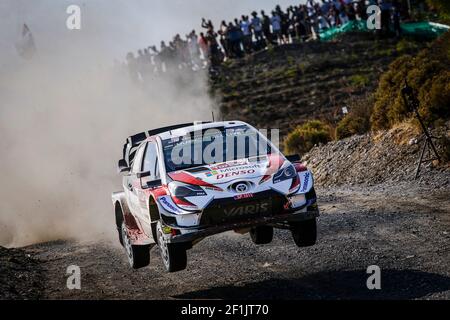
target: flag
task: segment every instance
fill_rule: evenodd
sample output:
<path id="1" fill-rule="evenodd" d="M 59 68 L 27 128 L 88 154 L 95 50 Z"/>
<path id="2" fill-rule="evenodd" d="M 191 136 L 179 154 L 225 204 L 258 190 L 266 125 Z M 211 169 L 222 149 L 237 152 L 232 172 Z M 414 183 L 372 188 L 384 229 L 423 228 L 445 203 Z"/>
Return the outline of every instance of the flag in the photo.
<path id="1" fill-rule="evenodd" d="M 36 53 L 36 48 L 33 36 L 29 28 L 25 23 L 23 27 L 21 38 L 16 45 L 16 48 L 19 55 L 23 58 L 29 60 L 33 58 L 33 57 Z"/>

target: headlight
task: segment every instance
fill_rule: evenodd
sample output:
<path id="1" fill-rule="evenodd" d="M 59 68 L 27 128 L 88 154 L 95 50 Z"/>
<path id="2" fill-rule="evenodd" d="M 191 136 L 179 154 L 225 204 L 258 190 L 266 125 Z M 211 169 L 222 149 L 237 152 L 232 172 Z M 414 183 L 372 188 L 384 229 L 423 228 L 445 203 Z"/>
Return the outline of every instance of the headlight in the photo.
<path id="1" fill-rule="evenodd" d="M 171 195 L 182 199 L 188 197 L 205 196 L 207 195 L 205 191 L 199 186 L 192 185 L 186 184 L 179 182 L 172 182 L 168 185 Z"/>
<path id="2" fill-rule="evenodd" d="M 293 179 L 297 176 L 297 172 L 294 166 L 292 165 L 290 165 L 285 168 L 281 169 L 278 173 L 275 174 L 273 178 L 273 182 L 274 184 L 282 182 L 288 180 Z"/>

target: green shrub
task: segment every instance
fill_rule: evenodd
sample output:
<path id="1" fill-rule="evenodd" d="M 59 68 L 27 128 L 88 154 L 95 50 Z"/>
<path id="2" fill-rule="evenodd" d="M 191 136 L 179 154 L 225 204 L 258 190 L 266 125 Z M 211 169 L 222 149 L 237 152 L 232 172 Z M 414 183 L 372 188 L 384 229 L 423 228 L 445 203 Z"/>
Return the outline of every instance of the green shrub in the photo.
<path id="1" fill-rule="evenodd" d="M 427 0 L 428 5 L 437 10 L 438 13 L 443 22 L 449 22 L 450 20 L 450 2 L 447 0 Z"/>
<path id="2" fill-rule="evenodd" d="M 405 38 L 401 40 L 396 44 L 396 49 L 398 53 L 407 53 L 411 51 L 416 51 L 418 47 L 417 43 L 413 41 L 409 41 Z"/>
<path id="3" fill-rule="evenodd" d="M 350 77 L 350 79 L 351 85 L 355 87 L 364 87 L 366 86 L 370 83 L 370 79 L 365 75 L 354 75 Z"/>
<path id="4" fill-rule="evenodd" d="M 285 152 L 292 154 L 303 154 L 309 151 L 316 145 L 320 143 L 326 143 L 331 141 L 330 128 L 329 126 L 318 120 L 314 120 L 306 123 L 298 127 L 292 132 L 288 135 L 285 141 Z"/>
<path id="5" fill-rule="evenodd" d="M 347 115 L 344 119 L 339 122 L 336 129 L 336 139 L 339 140 L 352 136 L 356 134 L 363 134 L 367 132 L 365 123 L 365 119 L 360 117 L 351 115 Z"/>
<path id="6" fill-rule="evenodd" d="M 374 100 L 372 95 L 354 99 L 348 102 L 349 114 L 344 117 L 337 125 L 336 130 L 336 139 L 338 140 L 342 139 L 358 134 L 364 134 L 370 131 L 370 118 L 372 113 Z"/>
<path id="7" fill-rule="evenodd" d="M 427 123 L 430 123 L 438 119 L 443 118 L 448 119 L 450 115 L 449 107 L 450 103 L 450 59 L 449 55 L 450 45 L 450 31 L 436 41 L 428 48 L 422 51 L 415 57 L 407 56 L 403 56 L 394 61 L 390 66 L 387 72 L 381 77 L 379 85 L 375 95 L 375 103 L 373 112 L 371 118 L 371 125 L 373 130 L 386 129 L 390 128 L 395 124 L 404 120 L 410 116 L 404 104 L 401 94 L 401 90 L 404 86 L 406 78 L 409 85 L 417 91 L 419 100 L 421 101 L 420 111 Z"/>

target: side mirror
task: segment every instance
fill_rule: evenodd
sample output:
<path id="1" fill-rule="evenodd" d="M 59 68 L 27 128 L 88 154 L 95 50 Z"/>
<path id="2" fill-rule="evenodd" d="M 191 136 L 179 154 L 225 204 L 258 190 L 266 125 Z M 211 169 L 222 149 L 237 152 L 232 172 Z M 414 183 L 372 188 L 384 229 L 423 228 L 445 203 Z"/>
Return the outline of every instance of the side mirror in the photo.
<path id="1" fill-rule="evenodd" d="M 146 188 L 151 189 L 160 187 L 162 184 L 162 180 L 156 180 L 152 181 L 148 181 L 146 184 Z"/>
<path id="2" fill-rule="evenodd" d="M 128 165 L 124 159 L 120 159 L 122 160 L 119 160 L 118 165 L 118 172 L 121 173 L 126 173 L 131 171 L 131 169 Z"/>
<path id="3" fill-rule="evenodd" d="M 301 161 L 301 157 L 298 155 L 291 155 L 286 157 L 288 161 L 292 162 L 292 163 L 296 162 L 300 162 Z"/>
<path id="4" fill-rule="evenodd" d="M 149 177 L 151 176 L 151 172 L 149 171 L 147 172 L 141 172 L 136 174 L 136 177 L 139 179 Z"/>

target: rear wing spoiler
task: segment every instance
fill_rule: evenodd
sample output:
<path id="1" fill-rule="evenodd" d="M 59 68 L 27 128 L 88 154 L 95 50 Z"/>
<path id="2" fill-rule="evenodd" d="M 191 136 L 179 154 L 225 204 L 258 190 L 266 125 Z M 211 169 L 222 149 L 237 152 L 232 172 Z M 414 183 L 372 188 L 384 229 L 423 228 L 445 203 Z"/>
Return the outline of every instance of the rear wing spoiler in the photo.
<path id="1" fill-rule="evenodd" d="M 149 138 L 156 135 L 171 131 L 196 125 L 197 123 L 189 123 L 185 124 L 170 126 L 144 132 L 128 137 L 123 147 L 123 158 L 119 162 L 119 172 L 128 171 L 124 168 L 129 168 L 131 167 L 137 151 L 140 146 L 144 142 Z"/>

